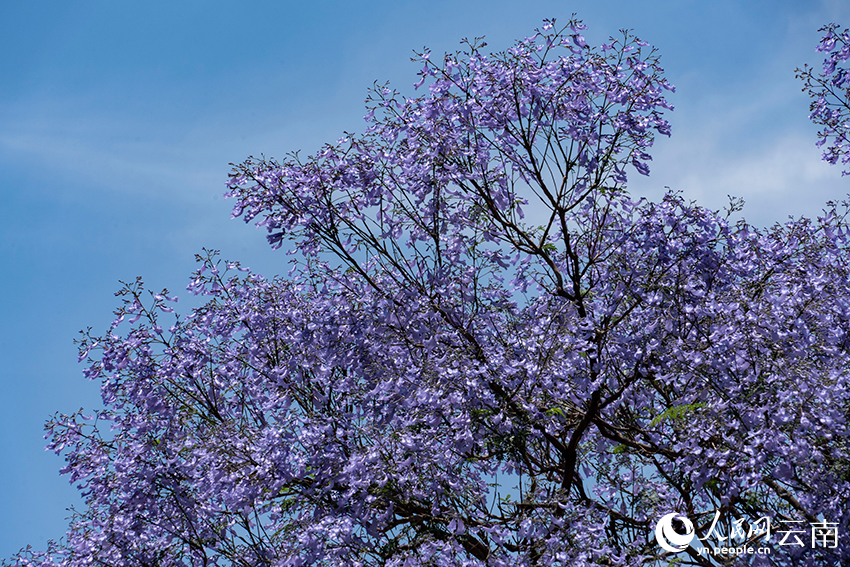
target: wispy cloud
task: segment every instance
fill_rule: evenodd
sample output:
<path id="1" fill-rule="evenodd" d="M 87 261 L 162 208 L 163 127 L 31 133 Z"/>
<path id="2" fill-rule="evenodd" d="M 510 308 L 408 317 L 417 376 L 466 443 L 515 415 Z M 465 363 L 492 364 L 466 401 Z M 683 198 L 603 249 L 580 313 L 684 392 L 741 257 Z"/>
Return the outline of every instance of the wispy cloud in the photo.
<path id="1" fill-rule="evenodd" d="M 844 199 L 850 189 L 848 178 L 842 178 L 839 170 L 822 162 L 812 137 L 796 133 L 791 133 L 776 139 L 759 139 L 757 145 L 748 150 L 735 153 L 714 144 L 701 144 L 700 140 L 688 135 L 678 144 L 657 153 L 652 180 L 641 180 L 636 190 L 652 196 L 659 195 L 659 182 L 710 208 L 719 209 L 728 203 L 728 196 L 743 198 L 747 204 L 743 212 L 745 218 L 758 225 L 769 225 L 784 220 L 789 216 L 817 216 L 827 201 Z"/>

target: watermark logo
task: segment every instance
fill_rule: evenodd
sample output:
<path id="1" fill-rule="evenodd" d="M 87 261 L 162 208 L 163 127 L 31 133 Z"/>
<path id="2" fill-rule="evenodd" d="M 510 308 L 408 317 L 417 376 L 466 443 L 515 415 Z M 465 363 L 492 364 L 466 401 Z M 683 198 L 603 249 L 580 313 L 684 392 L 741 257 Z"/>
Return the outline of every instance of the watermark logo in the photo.
<path id="1" fill-rule="evenodd" d="M 665 550 L 672 553 L 679 553 L 685 550 L 689 546 L 695 535 L 695 531 L 693 525 L 689 519 L 674 512 L 663 516 L 656 525 L 655 534 L 656 539 L 659 545 Z"/>
<path id="2" fill-rule="evenodd" d="M 704 537 L 697 537 L 693 524 L 689 518 L 674 512 L 664 515 L 657 523 L 655 530 L 656 541 L 664 551 L 676 554 L 683 552 L 694 542 L 697 553 L 701 556 L 727 557 L 757 554 L 761 555 L 773 553 L 772 547 L 779 548 L 784 546 L 822 548 L 828 549 L 838 547 L 838 523 L 824 520 L 810 521 L 808 531 L 803 520 L 779 519 L 765 516 L 746 523 L 744 518 L 730 519 L 726 522 L 721 522 L 721 514 L 717 509 Z M 776 540 L 771 541 L 772 535 Z"/>

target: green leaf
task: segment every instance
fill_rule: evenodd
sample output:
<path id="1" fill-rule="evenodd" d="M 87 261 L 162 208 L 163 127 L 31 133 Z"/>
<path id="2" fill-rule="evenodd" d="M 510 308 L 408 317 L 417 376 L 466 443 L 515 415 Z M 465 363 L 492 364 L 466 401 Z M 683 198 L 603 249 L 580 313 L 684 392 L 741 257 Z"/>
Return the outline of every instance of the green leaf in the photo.
<path id="1" fill-rule="evenodd" d="M 665 420 L 674 421 L 681 421 L 689 414 L 693 413 L 699 408 L 704 407 L 706 404 L 702 402 L 696 402 L 696 403 L 670 407 L 662 413 L 653 418 L 648 427 L 653 427 Z"/>

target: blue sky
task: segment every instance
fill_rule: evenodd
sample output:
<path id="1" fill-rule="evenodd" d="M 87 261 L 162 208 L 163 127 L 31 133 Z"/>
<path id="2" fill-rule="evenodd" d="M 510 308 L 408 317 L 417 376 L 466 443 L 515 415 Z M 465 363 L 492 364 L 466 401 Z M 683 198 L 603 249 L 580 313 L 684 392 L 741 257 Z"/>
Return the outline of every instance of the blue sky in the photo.
<path id="1" fill-rule="evenodd" d="M 174 2 L 0 2 L 0 344 L 0 539 L 0 557 L 7 557 L 28 543 L 38 548 L 64 533 L 66 508 L 81 501 L 58 471 L 64 461 L 44 451 L 43 424 L 52 413 L 99 407 L 99 386 L 83 379 L 73 340 L 81 328 L 104 332 L 112 318 L 118 281 L 143 276 L 150 287 L 178 292 L 187 308 L 185 285 L 201 247 L 215 248 L 266 275 L 285 272 L 285 256 L 267 249 L 262 232 L 229 218 L 231 205 L 222 198 L 230 162 L 240 162 L 250 155 L 280 156 L 297 148 L 309 153 L 346 131 L 362 131 L 366 89 L 377 79 L 411 94 L 417 68 L 409 60 L 413 50 L 427 45 L 436 52 L 455 51 L 460 38 L 486 35 L 491 48 L 503 49 L 551 16 L 566 21 L 573 11 L 588 24 L 587 40 L 598 44 L 624 26 L 659 48 L 668 79 L 675 85 L 672 139 L 657 140 L 651 177 L 633 180 L 632 194 L 658 198 L 666 185 L 705 205 L 720 209 L 730 194 L 746 199 L 745 218 L 764 226 L 792 215 L 817 215 L 826 200 L 843 198 L 850 190 L 850 180 L 820 161 L 806 99 L 794 77 L 795 66 L 820 63 L 814 50 L 820 26 L 832 20 L 850 27 L 850 4 L 843 0 L 721 0 L 465 1 L 227 2 L 189 0 Z"/>

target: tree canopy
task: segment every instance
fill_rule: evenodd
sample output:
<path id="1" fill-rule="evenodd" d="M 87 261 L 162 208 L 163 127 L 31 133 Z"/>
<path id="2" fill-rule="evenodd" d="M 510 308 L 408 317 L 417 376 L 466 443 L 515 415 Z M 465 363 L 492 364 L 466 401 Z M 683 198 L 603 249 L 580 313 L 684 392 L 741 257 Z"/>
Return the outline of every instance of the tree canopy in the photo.
<path id="1" fill-rule="evenodd" d="M 595 49 L 586 43 L 579 20 L 558 28 L 552 20 L 505 51 L 488 53 L 482 40 L 468 41 L 464 51 L 438 58 L 426 51 L 418 55 L 421 94 L 411 98 L 378 84 L 369 96 L 366 133 L 348 134 L 308 158 L 250 159 L 234 167 L 229 186 L 235 216 L 267 227 L 270 245 L 288 250 L 289 275 L 268 280 L 208 251 L 187 289 L 207 302 L 172 322 L 169 292 L 147 293 L 141 280 L 124 286 L 116 321 L 103 337 L 85 333 L 79 345 L 88 378 L 102 382 L 103 410 L 58 416 L 49 424 L 51 448 L 68 460 L 64 472 L 82 488 L 87 508 L 75 514 L 65 539 L 44 552 L 23 551 L 13 564 L 33 566 L 373 566 L 714 565 L 729 562 L 775 565 L 828 565 L 850 560 L 850 477 L 848 365 L 850 341 L 850 234 L 845 203 L 828 203 L 822 216 L 761 229 L 732 218 L 740 203 L 719 214 L 669 193 L 657 203 L 631 197 L 625 188 L 628 173 L 647 174 L 654 135 L 669 135 L 665 81 L 655 50 L 628 32 Z M 759 546 L 763 553 L 718 557 L 674 543 L 686 520 L 699 540 Z M 674 550 L 662 548 L 654 530 L 670 512 Z M 797 521 L 805 546 L 784 545 L 777 536 Z M 812 524 L 840 535 L 816 545 Z"/>

